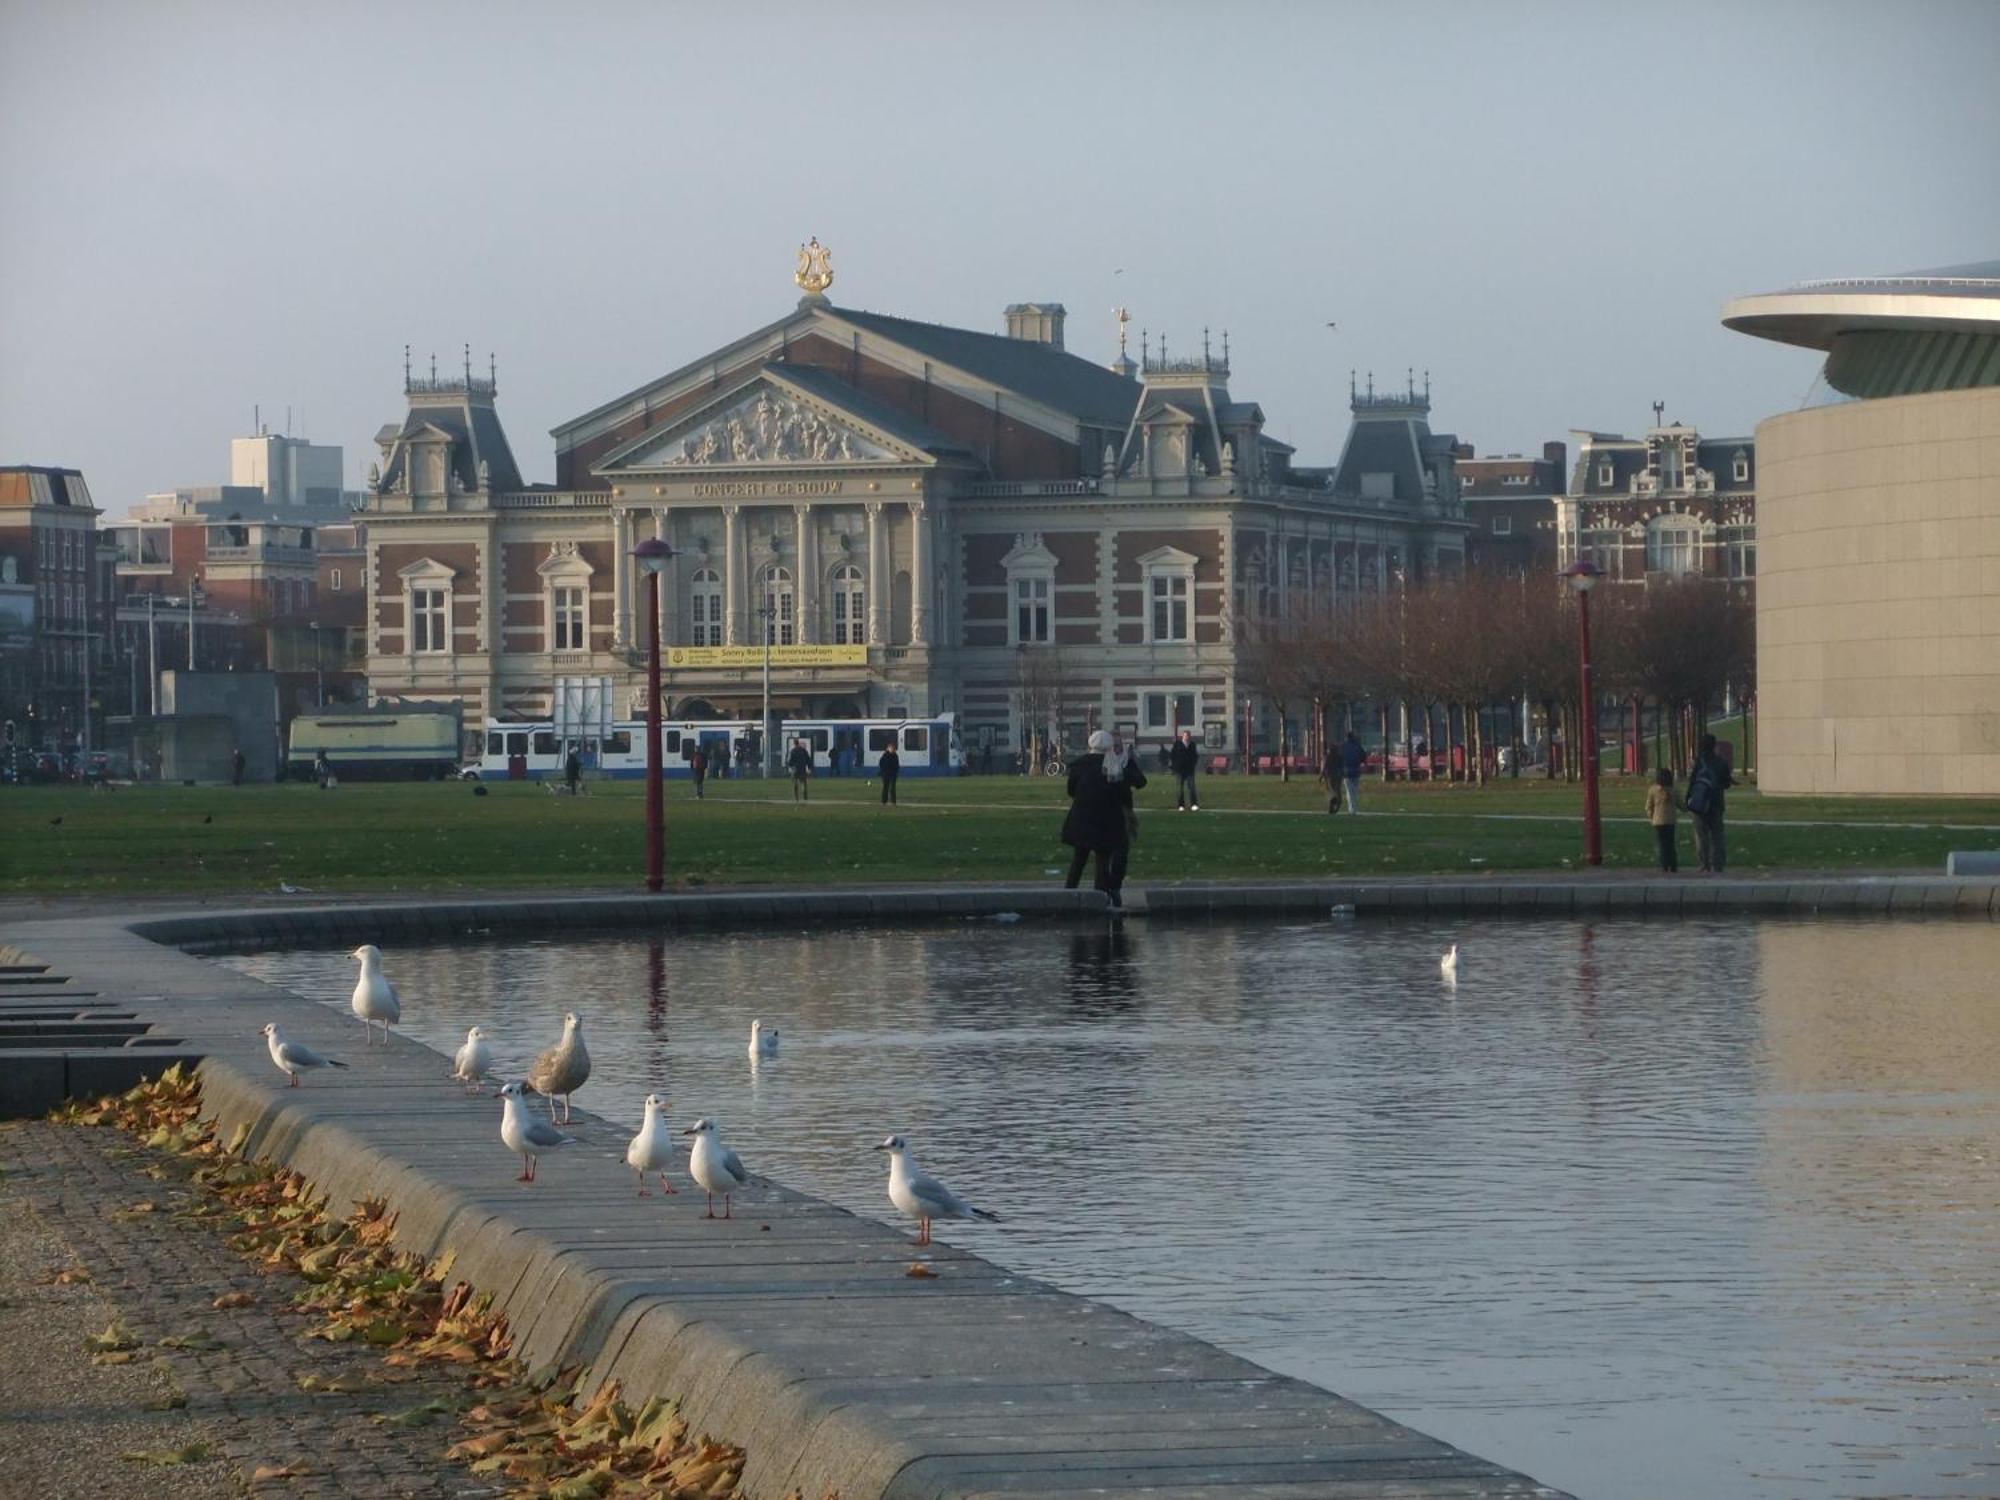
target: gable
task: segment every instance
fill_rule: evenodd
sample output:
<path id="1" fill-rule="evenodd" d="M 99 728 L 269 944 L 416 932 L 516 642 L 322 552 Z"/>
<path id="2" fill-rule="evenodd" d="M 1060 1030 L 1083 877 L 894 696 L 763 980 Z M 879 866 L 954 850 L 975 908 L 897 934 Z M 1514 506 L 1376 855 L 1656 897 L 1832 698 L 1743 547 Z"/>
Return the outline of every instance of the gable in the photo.
<path id="1" fill-rule="evenodd" d="M 800 382 L 781 380 L 765 369 L 753 379 L 689 414 L 684 420 L 646 434 L 597 465 L 597 473 L 705 468 L 751 468 L 769 466 L 930 463 L 931 457 L 834 403 L 807 395 Z"/>

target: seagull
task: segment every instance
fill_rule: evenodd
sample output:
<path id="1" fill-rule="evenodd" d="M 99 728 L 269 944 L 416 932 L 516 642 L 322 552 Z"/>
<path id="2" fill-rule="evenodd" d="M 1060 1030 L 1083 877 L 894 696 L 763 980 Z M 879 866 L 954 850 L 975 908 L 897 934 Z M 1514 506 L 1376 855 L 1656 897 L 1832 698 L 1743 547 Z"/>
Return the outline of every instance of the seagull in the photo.
<path id="1" fill-rule="evenodd" d="M 638 1196 L 647 1196 L 645 1173 L 657 1170 L 664 1193 L 672 1195 L 677 1193 L 668 1180 L 664 1169 L 674 1154 L 671 1139 L 663 1120 L 664 1102 L 658 1094 L 649 1094 L 644 1101 L 644 1120 L 641 1128 L 629 1144 L 625 1159 L 638 1176 Z"/>
<path id="2" fill-rule="evenodd" d="M 300 1072 L 327 1067 L 346 1068 L 346 1064 L 318 1053 L 300 1043 L 285 1041 L 276 1023 L 268 1023 L 260 1029 L 266 1038 L 270 1056 L 277 1067 L 288 1075 L 291 1087 L 298 1087 Z"/>
<path id="3" fill-rule="evenodd" d="M 973 1206 L 958 1197 L 940 1182 L 921 1171 L 910 1159 L 906 1141 L 902 1136 L 892 1134 L 873 1149 L 891 1152 L 888 1197 L 900 1212 L 919 1221 L 919 1233 L 914 1243 L 919 1246 L 930 1246 L 932 1221 L 936 1218 L 998 1220 L 997 1214 Z"/>
<path id="4" fill-rule="evenodd" d="M 1454 943 L 1439 960 L 1439 968 L 1444 981 L 1455 985 L 1457 981 L 1458 957 L 1458 945 Z"/>
<path id="5" fill-rule="evenodd" d="M 453 1071 L 450 1076 L 466 1084 L 469 1092 L 481 1090 L 484 1078 L 492 1071 L 492 1052 L 484 1028 L 475 1025 L 468 1030 L 465 1041 L 455 1054 Z"/>
<path id="6" fill-rule="evenodd" d="M 588 1080 L 591 1070 L 591 1061 L 582 1036 L 580 1019 L 573 1011 L 564 1014 L 562 1038 L 556 1046 L 539 1055 L 529 1069 L 526 1079 L 527 1088 L 544 1096 L 549 1102 L 550 1118 L 554 1122 L 554 1099 L 559 1094 L 563 1099 L 563 1123 L 569 1123 L 571 1104 L 570 1095 Z"/>
<path id="7" fill-rule="evenodd" d="M 389 1026 L 400 1021 L 401 1007 L 395 988 L 382 972 L 380 950 L 374 944 L 366 944 L 353 951 L 351 957 L 361 963 L 361 971 L 351 998 L 351 1008 L 370 1030 L 369 1038 L 372 1042 L 372 1023 L 382 1023 L 385 1046 L 389 1038 Z"/>
<path id="8" fill-rule="evenodd" d="M 510 1081 L 499 1091 L 503 1100 L 502 1141 L 510 1149 L 524 1157 L 524 1170 L 518 1181 L 532 1182 L 535 1178 L 539 1153 L 572 1143 L 573 1139 L 531 1116 L 522 1103 L 522 1084 Z"/>
<path id="9" fill-rule="evenodd" d="M 706 1217 L 713 1218 L 713 1195 L 721 1191 L 725 1199 L 724 1219 L 731 1217 L 730 1200 L 732 1193 L 749 1183 L 749 1176 L 737 1154 L 717 1140 L 713 1122 L 703 1117 L 681 1134 L 695 1136 L 689 1164 L 690 1174 L 709 1196 Z"/>
<path id="10" fill-rule="evenodd" d="M 765 1029 L 761 1020 L 753 1020 L 747 1054 L 754 1060 L 774 1058 L 778 1052 L 780 1032 L 777 1028 Z"/>

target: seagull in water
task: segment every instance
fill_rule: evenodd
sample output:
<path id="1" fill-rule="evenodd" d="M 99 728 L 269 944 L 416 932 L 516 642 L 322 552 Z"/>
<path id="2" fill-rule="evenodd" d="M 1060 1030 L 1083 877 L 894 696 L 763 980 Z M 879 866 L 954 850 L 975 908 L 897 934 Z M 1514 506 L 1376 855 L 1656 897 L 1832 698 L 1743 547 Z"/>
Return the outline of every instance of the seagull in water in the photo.
<path id="1" fill-rule="evenodd" d="M 1455 985 L 1458 977 L 1458 945 L 1454 943 L 1439 960 L 1439 967 L 1442 978 L 1449 984 Z"/>
<path id="2" fill-rule="evenodd" d="M 533 1182 L 539 1153 L 572 1143 L 573 1139 L 530 1115 L 523 1104 L 522 1085 L 510 1081 L 499 1091 L 504 1103 L 501 1137 L 506 1147 L 524 1157 L 524 1169 L 518 1181 Z"/>
<path id="3" fill-rule="evenodd" d="M 389 1026 L 400 1021 L 401 1009 L 396 989 L 382 972 L 380 950 L 374 944 L 366 944 L 353 951 L 351 957 L 361 963 L 361 971 L 351 998 L 352 1009 L 370 1030 L 368 1039 L 372 1042 L 372 1023 L 382 1023 L 384 1044 L 389 1040 Z"/>
<path id="4" fill-rule="evenodd" d="M 997 1214 L 973 1206 L 960 1198 L 939 1181 L 921 1171 L 910 1158 L 906 1141 L 901 1135 L 890 1135 L 873 1149 L 890 1152 L 888 1195 L 893 1205 L 902 1213 L 919 1221 L 919 1231 L 915 1245 L 930 1246 L 932 1222 L 936 1218 L 998 1220 Z"/>
<path id="5" fill-rule="evenodd" d="M 299 1073 L 327 1067 L 346 1068 L 346 1064 L 322 1055 L 300 1043 L 285 1041 L 276 1023 L 268 1023 L 260 1029 L 266 1038 L 270 1056 L 277 1067 L 288 1075 L 291 1088 L 299 1086 Z"/>
<path id="6" fill-rule="evenodd" d="M 538 1056 L 527 1073 L 526 1086 L 549 1100 L 550 1119 L 554 1121 L 554 1099 L 559 1094 L 563 1100 L 563 1123 L 569 1123 L 571 1107 L 570 1095 L 588 1080 L 591 1070 L 591 1061 L 582 1036 L 580 1019 L 573 1011 L 563 1017 L 563 1034 L 558 1044 Z"/>
<path id="7" fill-rule="evenodd" d="M 455 1054 L 452 1077 L 467 1085 L 467 1092 L 480 1091 L 485 1078 L 492 1071 L 492 1053 L 485 1030 L 475 1025 L 468 1030 L 465 1041 Z"/>
<path id="8" fill-rule="evenodd" d="M 774 1058 L 778 1052 L 780 1032 L 777 1028 L 765 1029 L 761 1020 L 753 1020 L 747 1054 L 754 1060 Z"/>
<path id="9" fill-rule="evenodd" d="M 644 1119 L 641 1129 L 631 1140 L 626 1155 L 627 1163 L 634 1169 L 638 1179 L 638 1196 L 648 1196 L 644 1178 L 647 1172 L 656 1170 L 664 1193 L 671 1195 L 677 1193 L 668 1180 L 664 1168 L 672 1158 L 672 1141 L 663 1118 L 664 1102 L 658 1094 L 649 1094 L 644 1101 Z"/>
<path id="10" fill-rule="evenodd" d="M 713 1195 L 721 1193 L 725 1200 L 724 1219 L 731 1217 L 730 1200 L 733 1193 L 749 1183 L 749 1176 L 737 1154 L 717 1140 L 714 1123 L 705 1117 L 681 1133 L 695 1137 L 689 1164 L 690 1174 L 709 1196 L 705 1217 L 713 1218 Z"/>

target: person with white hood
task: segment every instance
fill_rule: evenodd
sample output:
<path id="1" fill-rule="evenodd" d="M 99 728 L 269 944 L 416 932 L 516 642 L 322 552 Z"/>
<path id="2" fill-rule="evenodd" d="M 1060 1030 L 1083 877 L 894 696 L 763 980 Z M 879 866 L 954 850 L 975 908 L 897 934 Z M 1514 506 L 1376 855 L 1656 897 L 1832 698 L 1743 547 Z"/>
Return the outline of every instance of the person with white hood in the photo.
<path id="1" fill-rule="evenodd" d="M 1071 805 L 1063 826 L 1061 840 L 1073 849 L 1065 886 L 1077 888 L 1086 858 L 1095 856 L 1094 888 L 1104 892 L 1114 907 L 1122 904 L 1120 896 L 1136 818 L 1132 804 L 1132 792 L 1145 786 L 1147 780 L 1130 753 L 1109 731 L 1097 730 L 1088 737 L 1089 752 L 1072 763 L 1067 781 Z"/>

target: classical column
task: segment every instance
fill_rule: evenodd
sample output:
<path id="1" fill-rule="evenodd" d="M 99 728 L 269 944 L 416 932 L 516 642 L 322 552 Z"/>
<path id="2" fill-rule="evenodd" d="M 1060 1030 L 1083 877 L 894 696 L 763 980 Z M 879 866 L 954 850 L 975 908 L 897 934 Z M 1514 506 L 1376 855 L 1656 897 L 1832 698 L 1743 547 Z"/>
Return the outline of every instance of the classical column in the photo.
<path id="1" fill-rule="evenodd" d="M 929 645 L 934 592 L 932 573 L 932 523 L 929 509 L 923 500 L 909 501 L 912 530 L 912 585 L 910 639 L 912 646 L 923 647 Z"/>
<path id="2" fill-rule="evenodd" d="M 622 650 L 633 640 L 630 617 L 631 593 L 628 575 L 631 533 L 629 512 L 614 505 L 612 512 L 613 530 L 613 650 Z"/>
<path id="3" fill-rule="evenodd" d="M 819 582 L 820 568 L 817 550 L 817 533 L 810 504 L 795 505 L 797 576 L 796 582 L 797 640 L 804 645 L 819 641 Z"/>
<path id="4" fill-rule="evenodd" d="M 743 621 L 747 589 L 742 573 L 747 561 L 741 507 L 736 504 L 721 507 L 724 523 L 724 603 L 725 645 L 747 644 L 749 638 Z"/>
<path id="5" fill-rule="evenodd" d="M 867 641 L 870 646 L 885 646 L 888 641 L 889 598 L 893 586 L 887 562 L 886 534 L 882 519 L 883 502 L 869 500 L 865 505 L 867 520 L 867 575 L 865 580 L 866 598 Z"/>
<path id="6" fill-rule="evenodd" d="M 677 643 L 680 614 L 678 601 L 681 566 L 680 558 L 671 559 L 658 576 L 661 604 L 662 646 Z M 662 507 L 652 510 L 650 532 L 656 538 L 663 541 L 669 540 L 666 510 Z M 627 581 L 626 596 L 629 611 L 637 612 L 633 597 L 643 591 L 644 586 L 635 567 Z M 639 528 L 634 528 L 635 543 Z"/>

